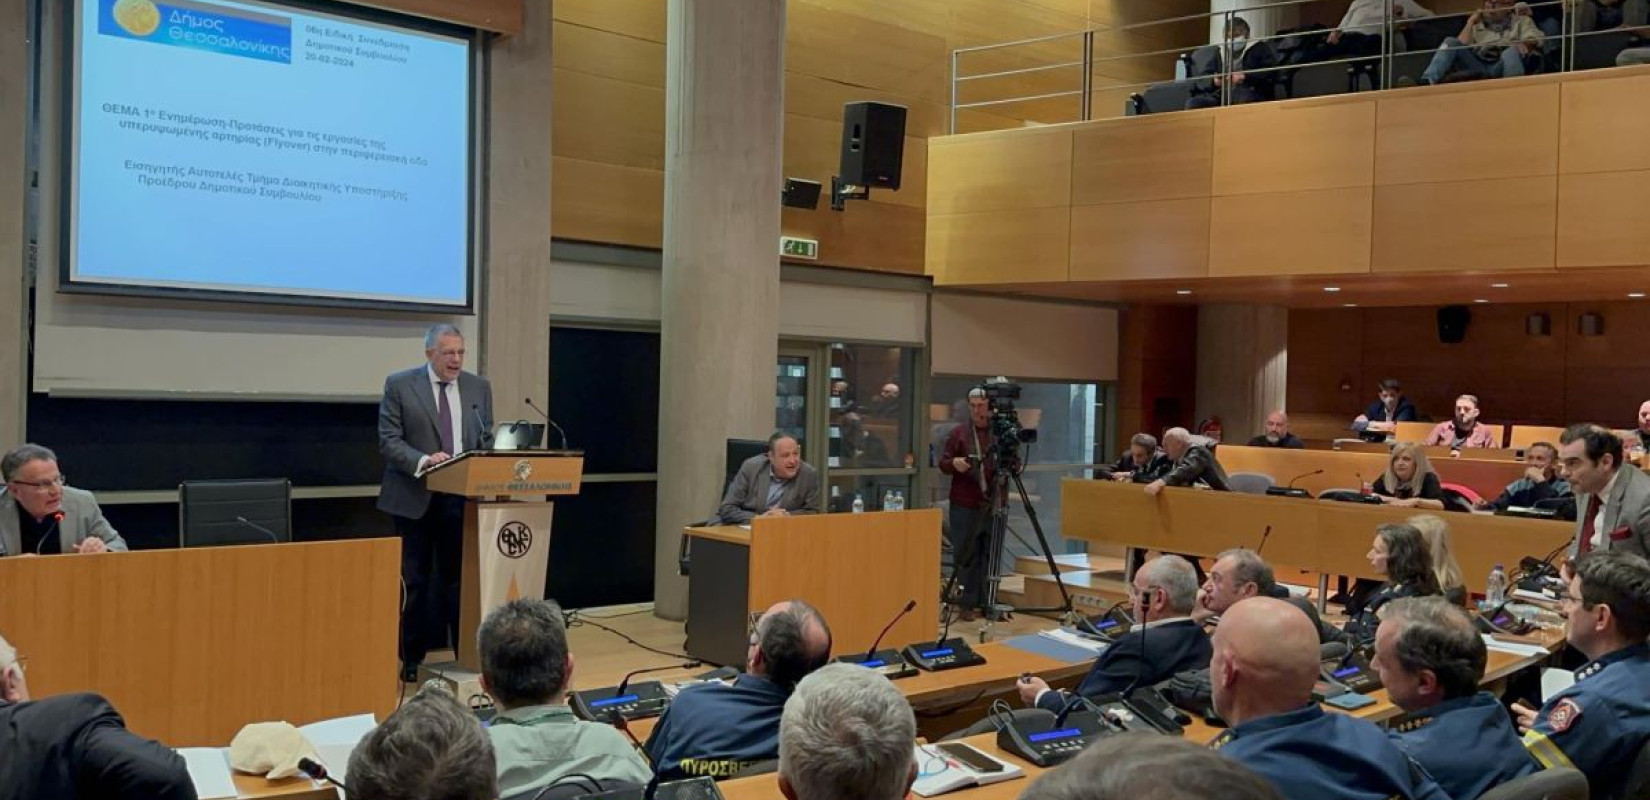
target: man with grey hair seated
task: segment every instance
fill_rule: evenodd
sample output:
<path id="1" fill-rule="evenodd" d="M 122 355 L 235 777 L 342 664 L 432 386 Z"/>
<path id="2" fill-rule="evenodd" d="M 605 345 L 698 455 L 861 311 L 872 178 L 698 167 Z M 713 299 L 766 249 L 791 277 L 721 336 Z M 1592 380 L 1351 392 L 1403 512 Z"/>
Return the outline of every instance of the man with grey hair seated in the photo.
<path id="1" fill-rule="evenodd" d="M 880 674 L 855 665 L 837 663 L 823 667 L 802 680 L 786 703 L 780 723 L 778 784 L 787 800 L 900 800 L 906 796 L 919 771 L 912 752 L 916 736 L 915 716 L 901 692 Z"/>
<path id="2" fill-rule="evenodd" d="M 1199 586 L 1192 565 L 1180 556 L 1164 555 L 1152 560 L 1136 571 L 1129 588 L 1136 626 L 1111 644 L 1098 658 L 1077 689 L 1077 694 L 1091 699 L 1137 686 L 1148 686 L 1167 679 L 1179 672 L 1209 667 L 1212 644 L 1200 625 L 1191 618 Z M 1051 689 L 1041 678 L 1023 678 L 1016 686 L 1026 704 L 1057 713 L 1070 702 L 1069 694 Z"/>
<path id="3" fill-rule="evenodd" d="M 433 800 L 494 800 L 499 797 L 494 751 L 485 731 L 473 713 L 448 692 L 437 689 L 422 689 L 361 741 L 350 756 L 347 769 L 348 794 L 351 800 L 406 800 L 426 798 Z"/>
<path id="4" fill-rule="evenodd" d="M 1304 597 L 1293 597 L 1285 587 L 1278 585 L 1272 568 L 1257 552 L 1244 548 L 1232 548 L 1220 553 L 1199 590 L 1197 604 L 1192 617 L 1204 626 L 1218 624 L 1219 617 L 1239 601 L 1252 597 L 1272 597 L 1281 599 L 1302 610 L 1320 633 L 1320 643 L 1336 642 L 1342 639 L 1342 633 L 1333 626 L 1324 624 L 1314 604 Z"/>
<path id="5" fill-rule="evenodd" d="M 1020 800 L 1209 800 L 1283 800 L 1277 790 L 1266 780 L 1241 765 L 1187 739 L 1144 734 L 1105 737 L 1087 748 L 1076 759 L 1039 777 L 1020 796 Z"/>
<path id="6" fill-rule="evenodd" d="M 1167 473 L 1173 466 L 1166 453 L 1160 448 L 1156 437 L 1146 433 L 1136 433 L 1130 440 L 1129 448 L 1111 465 L 1103 470 L 1097 470 L 1097 474 L 1120 482 L 1127 481 L 1144 484 L 1152 482 Z"/>
<path id="7" fill-rule="evenodd" d="M 1165 486 L 1188 487 L 1201 484 L 1218 491 L 1229 491 L 1226 473 L 1216 459 L 1210 446 L 1184 428 L 1176 427 L 1164 432 L 1163 445 L 1174 466 L 1161 477 L 1146 485 L 1145 489 L 1148 495 L 1157 495 Z"/>
<path id="8" fill-rule="evenodd" d="M 37 444 L 23 444 L 0 456 L 0 476 L 5 480 L 5 490 L 0 495 L 0 556 L 106 552 L 128 550 L 127 544 L 104 517 L 93 495 L 87 491 L 67 486 L 54 452 Z"/>
<path id="9" fill-rule="evenodd" d="M 594 789 L 608 789 L 627 784 L 644 785 L 652 776 L 652 771 L 621 733 L 610 725 L 576 719 L 564 699 L 571 684 L 574 662 L 568 647 L 562 610 L 552 601 L 525 598 L 512 601 L 489 613 L 477 633 L 482 672 L 480 685 L 501 709 L 487 729 L 496 754 L 500 790 L 505 797 L 541 789 L 575 776 Z"/>
<path id="10" fill-rule="evenodd" d="M 1508 714 L 1495 695 L 1478 689 L 1487 663 L 1487 647 L 1472 621 L 1461 607 L 1436 596 L 1397 599 L 1383 609 L 1371 666 L 1379 674 L 1393 702 L 1409 714 L 1393 722 L 1388 730 L 1395 743 L 1423 767 L 1452 798 L 1478 798 L 1496 785 L 1537 771 L 1537 764 L 1526 751 Z"/>

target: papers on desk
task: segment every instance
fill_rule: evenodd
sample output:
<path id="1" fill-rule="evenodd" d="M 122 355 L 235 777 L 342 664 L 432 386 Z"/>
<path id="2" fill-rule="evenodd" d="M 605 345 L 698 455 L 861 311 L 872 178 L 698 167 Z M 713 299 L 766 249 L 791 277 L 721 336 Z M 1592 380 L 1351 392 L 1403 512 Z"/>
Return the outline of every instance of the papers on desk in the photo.
<path id="1" fill-rule="evenodd" d="M 1543 646 L 1499 639 L 1490 634 L 1483 634 L 1482 637 L 1488 649 L 1507 653 L 1521 657 L 1529 657 L 1546 655 L 1549 651 Z"/>
<path id="2" fill-rule="evenodd" d="M 982 756 L 1002 765 L 1003 769 L 995 772 L 977 771 L 946 755 L 934 745 L 919 745 L 914 747 L 919 774 L 911 789 L 914 794 L 924 797 L 929 797 L 972 786 L 983 786 L 1024 777 L 1024 769 L 978 749 L 972 748 Z"/>
<path id="3" fill-rule="evenodd" d="M 1543 668 L 1540 681 L 1542 701 L 1545 703 L 1558 693 L 1575 684 L 1575 672 L 1558 668 Z"/>
<path id="4" fill-rule="evenodd" d="M 1082 649 L 1096 656 L 1105 651 L 1109 644 L 1094 637 L 1081 635 L 1068 627 L 1048 630 L 1039 631 L 1037 635 L 1053 640 L 1062 644 Z"/>
<path id="5" fill-rule="evenodd" d="M 234 798 L 238 796 L 228 761 L 227 748 L 183 748 L 176 751 L 183 759 L 199 800 L 213 800 L 217 798 Z"/>

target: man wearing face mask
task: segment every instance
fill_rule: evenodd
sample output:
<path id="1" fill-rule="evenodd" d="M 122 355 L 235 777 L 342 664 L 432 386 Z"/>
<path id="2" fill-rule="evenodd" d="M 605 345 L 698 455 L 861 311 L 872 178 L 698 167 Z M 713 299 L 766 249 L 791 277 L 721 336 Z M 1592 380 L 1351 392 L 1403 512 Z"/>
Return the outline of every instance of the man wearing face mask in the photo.
<path id="1" fill-rule="evenodd" d="M 1265 433 L 1250 440 L 1247 446 L 1295 449 L 1302 449 L 1306 446 L 1303 441 L 1290 432 L 1288 416 L 1283 410 L 1277 410 L 1268 415 L 1265 424 Z"/>
<path id="2" fill-rule="evenodd" d="M 1418 417 L 1418 413 L 1414 405 L 1404 396 L 1399 381 L 1390 378 L 1381 381 L 1378 388 L 1378 399 L 1353 421 L 1352 429 L 1361 433 L 1378 434 L 1390 434 L 1396 430 L 1396 423 L 1415 421 Z"/>
<path id="3" fill-rule="evenodd" d="M 1210 80 L 1196 82 L 1186 105 L 1187 109 L 1215 107 L 1221 105 L 1221 88 L 1225 80 L 1231 80 L 1230 104 L 1258 102 L 1276 99 L 1275 88 L 1277 73 L 1269 70 L 1277 65 L 1278 60 L 1275 51 L 1267 42 L 1250 40 L 1251 30 L 1248 22 L 1240 17 L 1232 17 L 1227 24 L 1225 42 L 1219 49 L 1220 55 L 1210 68 L 1216 73 L 1223 73 L 1229 69 L 1230 75 L 1216 75 Z"/>

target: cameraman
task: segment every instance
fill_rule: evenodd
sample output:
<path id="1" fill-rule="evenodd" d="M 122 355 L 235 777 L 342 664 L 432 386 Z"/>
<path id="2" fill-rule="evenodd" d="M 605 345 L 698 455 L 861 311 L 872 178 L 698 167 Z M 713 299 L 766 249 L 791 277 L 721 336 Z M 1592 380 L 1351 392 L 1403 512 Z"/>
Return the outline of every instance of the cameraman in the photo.
<path id="1" fill-rule="evenodd" d="M 963 570 L 956 579 L 960 591 L 955 603 L 961 608 L 961 621 L 974 620 L 983 601 L 989 561 L 989 552 L 974 553 L 975 546 L 969 544 L 971 537 L 980 535 L 989 528 L 992 506 L 988 499 L 988 489 L 994 477 L 985 457 L 993 446 L 989 402 L 983 389 L 976 387 L 968 392 L 969 423 L 954 427 L 946 437 L 939 464 L 941 471 L 951 477 L 947 538 L 951 546 L 953 570 Z M 964 560 L 971 557 L 971 563 L 965 565 Z"/>

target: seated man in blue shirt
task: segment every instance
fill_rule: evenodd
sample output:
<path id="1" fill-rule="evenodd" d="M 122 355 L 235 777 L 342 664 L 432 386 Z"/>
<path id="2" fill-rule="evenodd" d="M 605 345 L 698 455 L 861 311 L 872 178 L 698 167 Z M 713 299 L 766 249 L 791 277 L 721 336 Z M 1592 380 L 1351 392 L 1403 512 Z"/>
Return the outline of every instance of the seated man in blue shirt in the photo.
<path id="1" fill-rule="evenodd" d="M 652 777 L 652 771 L 620 731 L 611 725 L 576 719 L 566 702 L 566 693 L 574 671 L 561 609 L 547 600 L 523 598 L 507 603 L 488 614 L 478 632 L 482 687 L 501 709 L 487 729 L 494 748 L 501 795 L 510 796 L 542 789 L 574 776 L 608 789 L 626 785 L 644 786 Z"/>
<path id="2" fill-rule="evenodd" d="M 1476 504 L 1478 508 L 1505 511 L 1510 507 L 1535 507 L 1538 502 L 1571 497 L 1573 493 L 1568 483 L 1558 472 L 1557 447 L 1547 442 L 1538 442 L 1529 446 L 1525 452 L 1526 471 L 1523 477 L 1507 485 L 1502 493 L 1492 500 L 1482 500 Z M 1554 507 L 1555 503 L 1547 503 L 1547 507 Z"/>
<path id="3" fill-rule="evenodd" d="M 1237 602 L 1224 615 L 1214 635 L 1211 669 L 1212 701 L 1216 712 L 1231 725 L 1210 746 L 1271 781 L 1288 800 L 1448 800 L 1448 795 L 1373 724 L 1348 715 L 1326 711 L 1310 697 L 1320 671 L 1318 636 L 1306 616 L 1283 600 L 1256 597 Z"/>
<path id="4" fill-rule="evenodd" d="M 1535 772 L 1539 767 L 1524 749 L 1508 715 L 1495 695 L 1479 690 L 1487 659 L 1487 648 L 1475 626 L 1462 607 L 1437 596 L 1397 599 L 1385 607 L 1375 639 L 1375 654 L 1371 663 L 1395 704 L 1409 713 L 1390 724 L 1391 738 L 1454 798 L 1477 798 L 1499 784 Z"/>
<path id="5" fill-rule="evenodd" d="M 830 660 L 831 634 L 820 612 L 799 599 L 775 603 L 758 621 L 747 653 L 747 672 L 739 674 L 731 686 L 713 682 L 682 690 L 658 722 L 644 748 L 662 780 L 704 776 L 720 779 L 732 776 L 750 764 L 777 758 L 781 717 L 785 703 L 798 682 Z"/>
<path id="6" fill-rule="evenodd" d="M 1209 664 L 1211 648 L 1208 636 L 1191 616 L 1197 600 L 1198 582 L 1191 564 L 1177 555 L 1165 555 L 1146 563 L 1135 574 L 1129 589 L 1136 626 L 1111 644 L 1098 658 L 1077 689 L 1077 694 L 1090 699 L 1140 686 L 1150 686 L 1183 671 L 1205 668 Z M 1040 678 L 1022 679 L 1016 686 L 1026 704 L 1058 714 L 1071 699 L 1067 693 L 1053 690 Z"/>
<path id="7" fill-rule="evenodd" d="M 1650 648 L 1645 643 L 1650 633 L 1650 562 L 1634 554 L 1614 550 L 1589 552 L 1576 561 L 1561 607 L 1567 642 L 1591 660 L 1575 672 L 1576 683 L 1552 696 L 1538 711 L 1517 703 L 1512 708 L 1525 732 L 1523 744 L 1544 767 L 1573 767 L 1586 774 L 1593 797 L 1621 797 L 1630 787 L 1625 785 L 1633 760 L 1650 739 Z"/>

